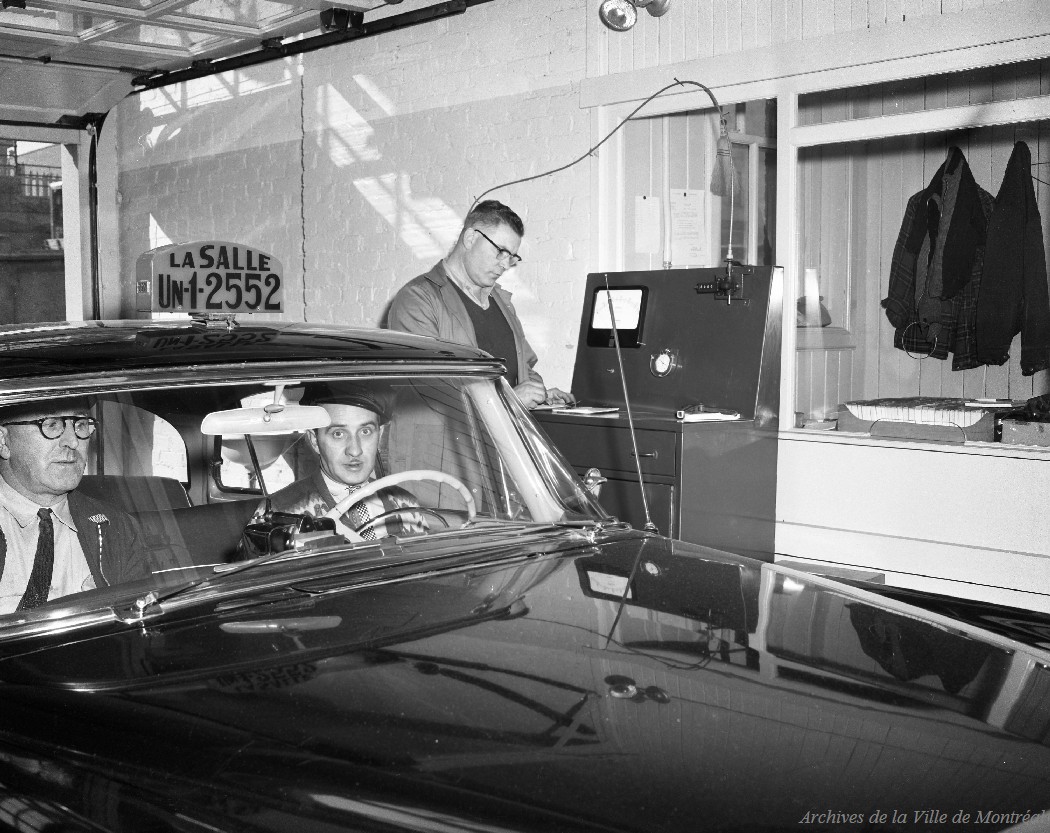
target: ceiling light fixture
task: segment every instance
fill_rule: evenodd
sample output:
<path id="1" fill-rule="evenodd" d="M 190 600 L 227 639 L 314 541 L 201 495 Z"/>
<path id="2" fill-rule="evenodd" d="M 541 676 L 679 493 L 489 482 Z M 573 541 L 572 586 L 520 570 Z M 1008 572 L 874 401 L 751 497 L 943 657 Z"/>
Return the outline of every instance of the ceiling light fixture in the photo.
<path id="1" fill-rule="evenodd" d="M 622 32 L 631 29 L 637 21 L 637 11 L 635 5 L 628 0 L 602 0 L 599 9 L 599 16 L 604 25 L 614 31 Z"/>
<path id="2" fill-rule="evenodd" d="M 602 0 L 599 7 L 599 16 L 604 25 L 614 31 L 622 32 L 631 29 L 637 21 L 637 8 L 644 8 L 652 17 L 659 17 L 665 14 L 669 9 L 671 0 Z"/>

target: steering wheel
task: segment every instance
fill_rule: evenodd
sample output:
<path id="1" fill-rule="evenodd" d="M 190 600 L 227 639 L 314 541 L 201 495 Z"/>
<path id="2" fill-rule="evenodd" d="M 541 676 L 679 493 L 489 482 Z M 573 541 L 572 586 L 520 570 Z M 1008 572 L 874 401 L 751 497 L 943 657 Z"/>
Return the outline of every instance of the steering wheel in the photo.
<path id="1" fill-rule="evenodd" d="M 445 528 L 450 528 L 449 521 L 438 511 L 432 508 L 419 505 L 410 505 L 412 506 L 397 507 L 381 513 L 371 518 L 353 531 L 360 535 L 363 531 L 372 527 L 381 520 L 393 516 L 398 517 L 415 514 L 420 515 L 428 515 L 440 521 Z"/>
<path id="2" fill-rule="evenodd" d="M 403 483 L 407 481 L 430 480 L 446 484 L 456 489 L 464 500 L 468 517 L 466 523 L 472 522 L 476 515 L 476 505 L 472 494 L 462 482 L 452 476 L 436 470 L 408 470 L 379 478 L 369 483 L 341 500 L 324 515 L 339 522 L 339 518 L 353 505 L 385 488 Z M 420 511 L 424 507 L 405 507 L 397 511 Z M 380 515 L 362 526 L 362 529 L 379 519 Z M 393 514 L 388 512 L 383 515 Z"/>

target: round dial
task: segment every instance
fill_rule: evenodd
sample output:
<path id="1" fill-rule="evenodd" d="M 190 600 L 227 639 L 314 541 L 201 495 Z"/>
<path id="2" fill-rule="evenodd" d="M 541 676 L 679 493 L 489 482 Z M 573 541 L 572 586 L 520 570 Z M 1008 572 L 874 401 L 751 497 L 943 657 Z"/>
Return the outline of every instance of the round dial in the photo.
<path id="1" fill-rule="evenodd" d="M 676 354 L 668 348 L 651 355 L 650 366 L 651 371 L 655 376 L 662 377 L 666 376 L 676 369 L 678 362 Z"/>

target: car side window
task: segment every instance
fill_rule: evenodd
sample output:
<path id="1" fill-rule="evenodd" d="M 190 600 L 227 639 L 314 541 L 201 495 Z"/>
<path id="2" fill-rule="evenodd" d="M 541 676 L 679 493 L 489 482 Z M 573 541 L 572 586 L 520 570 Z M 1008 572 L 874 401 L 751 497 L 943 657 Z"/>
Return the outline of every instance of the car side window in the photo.
<path id="1" fill-rule="evenodd" d="M 187 447 L 178 430 L 169 422 L 156 414 L 128 402 L 104 401 L 97 405 L 97 415 L 100 421 L 100 442 L 95 441 L 96 449 L 90 457 L 94 462 L 88 473 L 101 472 L 112 474 L 154 476 L 170 478 L 185 484 L 189 481 Z"/>
<path id="2" fill-rule="evenodd" d="M 212 454 L 216 483 L 222 491 L 263 493 L 255 472 L 247 444 L 243 436 L 216 436 Z M 267 491 L 273 493 L 296 480 L 297 460 L 305 443 L 298 442 L 303 435 L 295 434 L 254 437 L 253 442 Z"/>

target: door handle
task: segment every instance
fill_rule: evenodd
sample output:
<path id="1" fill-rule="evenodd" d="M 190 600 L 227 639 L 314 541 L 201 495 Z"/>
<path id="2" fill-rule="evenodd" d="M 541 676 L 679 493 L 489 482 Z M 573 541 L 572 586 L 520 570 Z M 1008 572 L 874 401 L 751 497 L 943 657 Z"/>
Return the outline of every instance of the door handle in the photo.
<path id="1" fill-rule="evenodd" d="M 632 450 L 630 453 L 631 456 L 636 456 L 639 458 L 645 458 L 658 459 L 658 451 L 640 452 L 636 453 Z"/>

